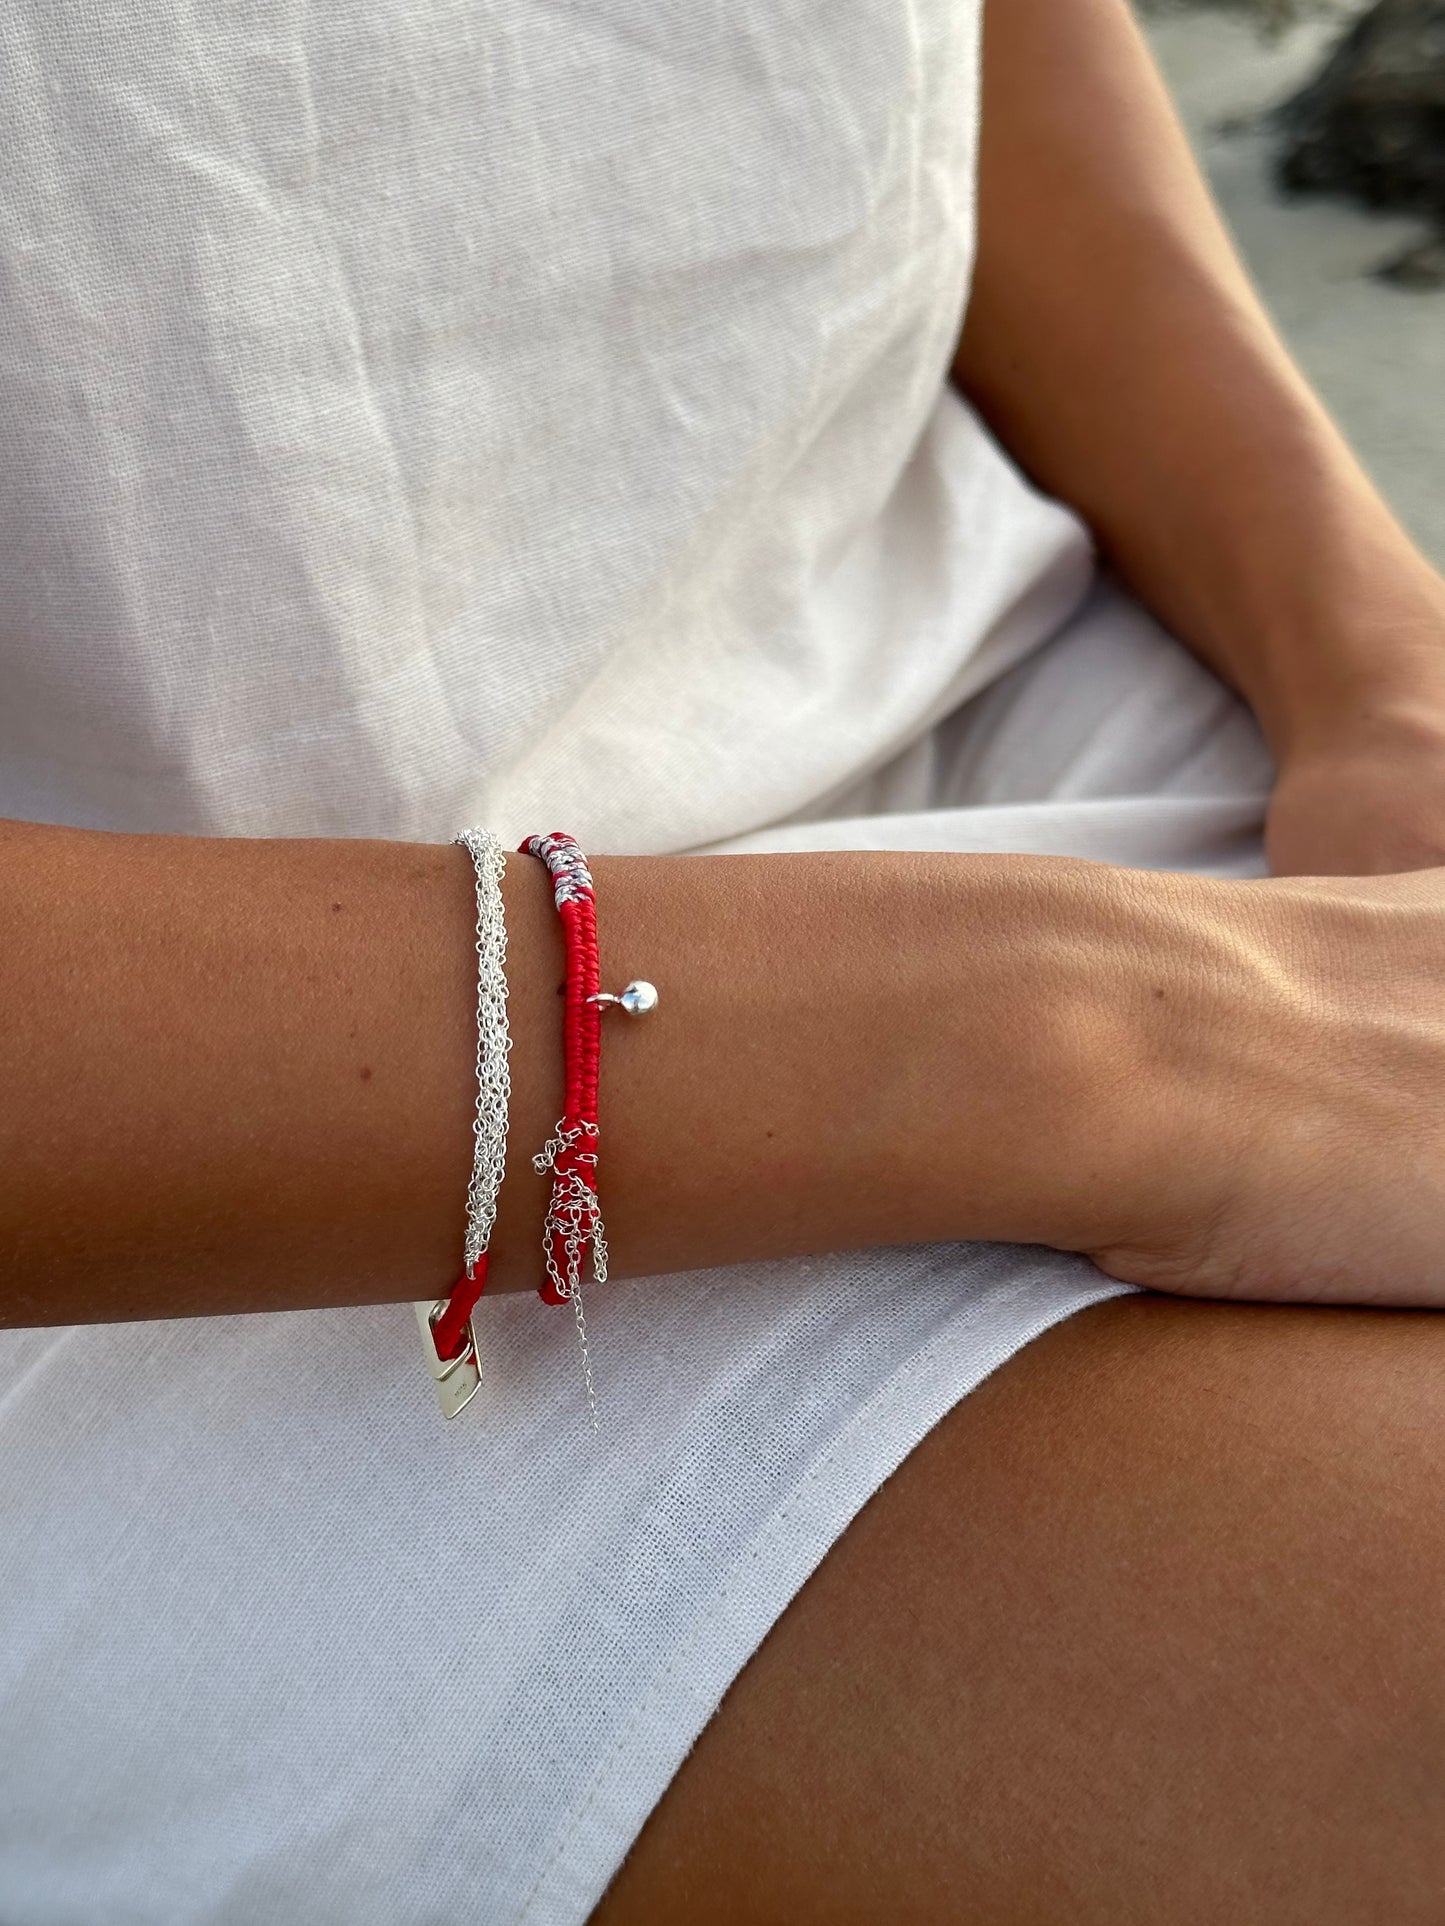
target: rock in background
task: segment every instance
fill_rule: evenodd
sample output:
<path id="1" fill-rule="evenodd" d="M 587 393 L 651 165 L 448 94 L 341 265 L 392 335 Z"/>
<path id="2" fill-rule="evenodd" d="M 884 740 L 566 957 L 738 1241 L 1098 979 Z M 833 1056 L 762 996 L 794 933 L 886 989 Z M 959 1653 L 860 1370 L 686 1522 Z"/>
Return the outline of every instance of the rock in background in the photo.
<path id="1" fill-rule="evenodd" d="M 1303 20 L 1342 19 L 1345 28 L 1308 82 L 1279 106 L 1273 118 L 1280 142 L 1274 173 L 1285 192 L 1337 194 L 1369 207 L 1426 217 L 1434 229 L 1377 270 L 1386 279 L 1413 289 L 1445 287 L 1445 0 L 1241 0 L 1136 0 L 1141 14 L 1157 19 L 1201 9 L 1250 19 L 1258 30 L 1262 45 L 1275 45 Z"/>
<path id="2" fill-rule="evenodd" d="M 1384 267 L 1386 276 L 1413 286 L 1445 285 L 1445 0 L 1378 0 L 1345 33 L 1316 77 L 1279 107 L 1277 119 L 1284 140 L 1277 166 L 1280 184 L 1289 192 L 1331 192 L 1349 195 L 1370 206 L 1423 214 L 1436 223 L 1437 232 Z"/>
<path id="3" fill-rule="evenodd" d="M 1372 207 L 1334 191 L 1303 198 L 1285 194 L 1277 177 L 1282 136 L 1276 120 L 1278 105 L 1307 91 L 1327 66 L 1344 30 L 1362 13 L 1357 0 L 1326 11 L 1309 0 L 1295 23 L 1277 35 L 1264 35 L 1258 12 L 1245 12 L 1242 4 L 1228 7 L 1174 4 L 1146 10 L 1145 29 L 1237 244 L 1288 345 L 1425 551 L 1445 564 L 1445 293 L 1418 293 L 1377 278 L 1380 263 L 1420 244 L 1430 230 L 1420 214 Z"/>
<path id="4" fill-rule="evenodd" d="M 1136 11 L 1147 18 L 1158 18 L 1202 9 L 1246 18 L 1255 23 L 1264 41 L 1275 42 L 1289 29 L 1305 19 L 1323 17 L 1351 18 L 1362 10 L 1369 0 L 1135 0 Z"/>

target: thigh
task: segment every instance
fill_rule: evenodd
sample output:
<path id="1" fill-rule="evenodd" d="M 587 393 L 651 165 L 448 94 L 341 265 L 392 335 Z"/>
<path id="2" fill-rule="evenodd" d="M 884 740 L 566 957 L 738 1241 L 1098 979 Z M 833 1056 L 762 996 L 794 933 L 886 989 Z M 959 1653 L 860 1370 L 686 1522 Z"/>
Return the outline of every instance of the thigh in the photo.
<path id="1" fill-rule="evenodd" d="M 952 1411 L 857 1517 L 744 1670 L 669 1789 L 594 1917 L 594 1926 L 644 1926 L 645 1922 L 973 1921 L 1056 1926 L 1437 1925 L 1445 1916 L 1445 1324 L 1439 1314 L 1216 1305 L 1141 1295 L 1094 1306 L 1036 1340 Z"/>

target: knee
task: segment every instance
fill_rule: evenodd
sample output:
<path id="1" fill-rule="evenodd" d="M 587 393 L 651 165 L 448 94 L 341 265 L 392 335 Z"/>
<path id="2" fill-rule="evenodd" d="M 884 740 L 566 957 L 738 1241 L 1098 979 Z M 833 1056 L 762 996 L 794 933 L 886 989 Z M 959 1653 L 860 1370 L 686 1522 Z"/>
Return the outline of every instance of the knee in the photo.
<path id="1" fill-rule="evenodd" d="M 1054 1761 L 1035 1783 L 1035 1820 L 1044 1823 L 1062 1773 L 1099 1836 L 1136 1840 L 1137 1857 L 1117 1862 L 1119 1904 L 1139 1879 L 1180 1882 L 1158 1919 L 1439 1922 L 1445 1911 L 1445 1319 L 1434 1314 L 1212 1305 L 1139 1297 L 1085 1312 L 1037 1368 L 1016 1409 L 1000 1373 L 997 1411 L 1012 1457 L 982 1476 L 1000 1520 L 1011 1498 L 1039 1523 L 1023 1540 L 1025 1563 L 1003 1587 L 1016 1697 Z"/>
<path id="2" fill-rule="evenodd" d="M 1022 1351 L 949 1415 L 863 1510 L 742 1674 L 655 1816 L 602 1918 L 987 1920 L 1042 1926 L 1166 1919 L 1170 1925 L 1439 1926 L 1445 1871 L 1445 1588 L 1445 1321 L 1417 1315 L 1207 1305 L 1152 1296 L 1115 1300 L 1068 1320 Z"/>

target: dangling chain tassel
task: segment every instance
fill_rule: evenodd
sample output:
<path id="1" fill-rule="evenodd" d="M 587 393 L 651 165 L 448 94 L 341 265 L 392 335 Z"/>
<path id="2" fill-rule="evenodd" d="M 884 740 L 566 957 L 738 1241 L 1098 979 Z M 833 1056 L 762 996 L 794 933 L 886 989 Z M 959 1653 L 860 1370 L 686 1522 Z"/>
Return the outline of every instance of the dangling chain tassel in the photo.
<path id="1" fill-rule="evenodd" d="M 597 1127 L 580 1122 L 560 1127 L 541 1152 L 533 1156 L 533 1167 L 540 1174 L 553 1170 L 553 1187 L 542 1232 L 548 1283 L 542 1294 L 547 1302 L 572 1302 L 577 1329 L 590 1419 L 594 1430 L 598 1428 L 595 1391 L 582 1298 L 582 1263 L 590 1247 L 592 1282 L 607 1281 L 607 1250 L 595 1183 L 596 1154 L 577 1147 L 586 1138 L 596 1141 Z"/>
<path id="2" fill-rule="evenodd" d="M 581 1148 L 584 1143 L 597 1141 L 597 1123 L 579 1119 L 569 1123 L 564 1121 L 544 1148 L 531 1159 L 538 1174 L 553 1171 L 553 1188 L 543 1232 L 546 1264 L 553 1302 L 574 1299 L 580 1287 L 582 1260 L 590 1246 L 593 1282 L 607 1281 L 607 1249 L 596 1185 L 597 1151 Z"/>

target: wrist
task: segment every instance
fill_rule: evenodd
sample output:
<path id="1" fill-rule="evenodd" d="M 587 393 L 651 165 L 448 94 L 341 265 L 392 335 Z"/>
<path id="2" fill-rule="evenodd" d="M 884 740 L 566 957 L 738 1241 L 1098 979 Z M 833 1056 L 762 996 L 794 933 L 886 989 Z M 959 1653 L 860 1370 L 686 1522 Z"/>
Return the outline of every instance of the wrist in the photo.
<path id="1" fill-rule="evenodd" d="M 1308 1047 L 1311 1001 L 1297 974 L 1296 951 L 1308 948 L 1300 932 L 1280 923 L 1282 885 L 1227 881 L 1166 872 L 1110 871 L 1111 923 L 1109 968 L 1093 967 L 1089 1039 L 1094 1099 L 1081 1112 L 1088 1129 L 1081 1163 L 1086 1178 L 1068 1237 L 1048 1239 L 1088 1253 L 1118 1276 L 1110 1252 L 1175 1248 L 1183 1277 L 1189 1275 L 1193 1249 L 1251 1168 L 1250 1134 L 1269 1125 L 1269 1106 L 1258 1101 L 1278 1035 L 1292 1036 L 1294 1048 Z"/>
<path id="2" fill-rule="evenodd" d="M 1200 993 L 1212 974 L 1204 899 L 1224 886 L 1070 858 L 962 854 L 940 857 L 887 857 L 873 930 L 854 974 L 865 992 L 845 1020 L 869 1045 L 856 1059 L 847 1101 L 856 1152 L 834 1176 L 834 1209 L 843 1212 L 847 1243 L 995 1239 L 1088 1251 L 1128 1237 L 1154 1214 L 1181 1124 L 1178 1069 L 1182 1050 L 1202 1061 L 1213 1013 Z M 840 1010 L 819 1010 L 821 1031 L 835 1032 Z M 1221 926 L 1217 945 L 1227 953 L 1234 935 Z"/>
<path id="3" fill-rule="evenodd" d="M 1007 1167 L 996 1170 L 994 1204 L 1010 1214 L 968 1233 L 1092 1253 L 1140 1239 L 1176 1210 L 1181 1175 L 1225 1122 L 1231 1029 L 1249 1013 L 1259 961 L 1245 887 L 1171 873 L 1139 871 L 1083 861 L 1027 859 L 1027 909 L 1013 923 L 1023 950 L 1000 989 L 1015 1117 L 992 1119 L 988 1140 L 1004 1150 Z"/>
<path id="4" fill-rule="evenodd" d="M 1374 570 L 1359 571 L 1332 596 L 1274 621 L 1252 670 L 1246 692 L 1279 764 L 1362 735 L 1386 738 L 1445 737 L 1445 580 L 1414 551 L 1382 559 Z"/>

